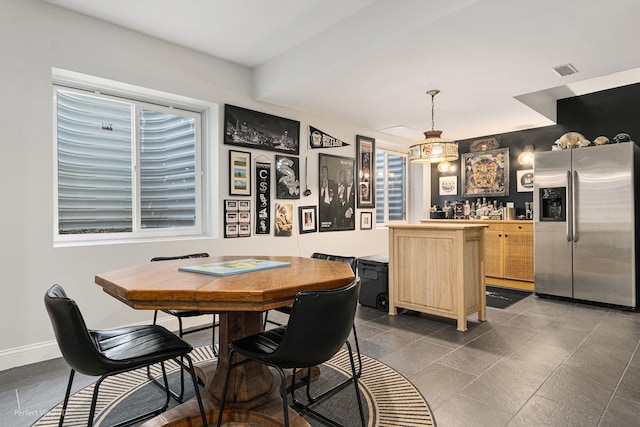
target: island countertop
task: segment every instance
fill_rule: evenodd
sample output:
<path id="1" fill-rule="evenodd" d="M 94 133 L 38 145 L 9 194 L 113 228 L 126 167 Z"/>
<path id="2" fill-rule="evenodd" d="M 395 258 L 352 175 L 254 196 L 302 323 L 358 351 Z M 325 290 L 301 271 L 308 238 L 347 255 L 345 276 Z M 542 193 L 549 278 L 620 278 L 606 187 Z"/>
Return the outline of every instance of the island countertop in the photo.
<path id="1" fill-rule="evenodd" d="M 428 222 L 422 220 L 420 224 L 410 223 L 391 223 L 385 224 L 386 227 L 391 228 L 405 229 L 416 228 L 436 228 L 449 229 L 482 228 L 487 227 L 486 221 L 482 222 L 474 222 L 467 220 L 428 220 Z"/>

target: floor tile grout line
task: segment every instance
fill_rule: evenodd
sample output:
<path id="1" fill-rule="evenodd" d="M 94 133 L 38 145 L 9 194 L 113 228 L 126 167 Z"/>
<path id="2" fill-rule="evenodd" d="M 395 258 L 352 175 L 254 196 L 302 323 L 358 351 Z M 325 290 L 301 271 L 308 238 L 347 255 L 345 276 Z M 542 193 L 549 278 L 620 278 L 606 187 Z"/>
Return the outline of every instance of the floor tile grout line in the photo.
<path id="1" fill-rule="evenodd" d="M 605 415 L 621 383 L 623 378 L 627 372 L 636 353 L 637 353 L 640 346 L 640 341 L 638 341 L 635 348 L 628 361 L 626 366 L 617 382 L 615 387 L 609 398 L 601 415 L 598 424 L 599 427 L 601 425 Z"/>
<path id="2" fill-rule="evenodd" d="M 599 321 L 597 325 L 593 327 L 589 333 L 571 353 L 565 357 L 562 361 L 547 377 L 526 400 L 512 416 L 506 425 L 507 425 L 516 417 L 518 413 L 540 389 L 548 380 L 580 347 L 595 331 L 609 315 L 611 312 L 609 311 L 605 317 Z M 544 328 L 536 333 L 528 340 L 522 343 L 511 351 L 499 359 L 480 374 L 478 375 L 468 372 L 466 372 L 476 377 L 460 391 L 457 394 L 464 396 L 477 402 L 483 404 L 483 402 L 472 395 L 464 394 L 463 391 L 465 389 L 475 382 L 479 380 L 480 377 L 488 372 L 492 368 L 515 352 L 543 332 L 547 328 Z M 530 310 L 530 307 L 521 313 L 515 316 L 514 319 Z M 560 317 L 558 315 L 553 322 L 558 321 Z M 488 332 L 496 328 L 491 328 Z"/>
<path id="3" fill-rule="evenodd" d="M 508 425 L 528 403 L 548 381 L 578 350 L 587 340 L 595 331 L 609 315 L 612 312 L 609 310 L 604 318 L 600 320 L 582 340 L 571 353 L 564 358 L 558 365 L 546 378 L 526 400 L 521 406 L 520 408 L 513 416 L 506 425 Z M 532 337 L 532 339 L 544 331 L 544 329 Z M 540 396 L 544 398 L 555 402 L 555 400 L 542 396 Z M 572 307 L 576 307 L 575 303 Z"/>

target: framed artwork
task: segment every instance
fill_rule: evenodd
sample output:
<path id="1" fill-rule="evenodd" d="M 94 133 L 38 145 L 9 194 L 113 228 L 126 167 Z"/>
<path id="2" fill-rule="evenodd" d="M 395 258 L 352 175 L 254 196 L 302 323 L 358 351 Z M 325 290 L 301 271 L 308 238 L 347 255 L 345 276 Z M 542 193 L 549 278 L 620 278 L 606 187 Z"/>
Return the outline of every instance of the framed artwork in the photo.
<path id="1" fill-rule="evenodd" d="M 250 220 L 251 216 L 250 201 L 244 200 L 234 200 L 228 199 L 224 201 L 224 238 L 249 237 L 251 236 L 251 224 Z"/>
<path id="2" fill-rule="evenodd" d="M 356 175 L 358 179 L 358 185 L 357 208 L 375 208 L 375 139 L 358 135 L 356 137 L 356 150 L 357 168 Z"/>
<path id="3" fill-rule="evenodd" d="M 372 212 L 361 212 L 360 217 L 360 229 L 363 230 L 368 230 L 372 229 L 372 220 L 373 216 Z"/>
<path id="4" fill-rule="evenodd" d="M 231 150 L 229 152 L 229 181 L 230 185 L 229 190 L 229 195 L 243 195 L 247 196 L 251 195 L 251 153 Z"/>
<path id="5" fill-rule="evenodd" d="M 224 114 L 224 143 L 226 144 L 286 153 L 295 155 L 299 155 L 300 122 L 231 105 L 225 105 Z"/>
<path id="6" fill-rule="evenodd" d="M 354 158 L 344 157 L 320 153 L 319 158 L 319 232 L 332 231 L 355 230 L 355 189 L 354 176 L 356 163 Z"/>
<path id="7" fill-rule="evenodd" d="M 464 192 L 463 196 L 468 197 L 476 196 L 480 195 L 485 196 L 509 196 L 509 148 L 499 149 L 462 154 L 462 177 Z"/>
<path id="8" fill-rule="evenodd" d="M 300 199 L 299 158 L 297 157 L 276 155 L 276 199 Z"/>
<path id="9" fill-rule="evenodd" d="M 452 176 L 445 176 L 439 177 L 439 195 L 457 195 L 458 192 L 457 187 L 457 175 Z"/>
<path id="10" fill-rule="evenodd" d="M 520 170 L 516 172 L 517 180 L 517 192 L 533 192 L 534 182 L 534 178 L 533 169 L 527 170 Z"/>
<path id="11" fill-rule="evenodd" d="M 299 233 L 301 234 L 315 232 L 317 231 L 316 210 L 316 206 L 304 206 L 299 208 Z"/>
<path id="12" fill-rule="evenodd" d="M 275 227 L 275 236 L 284 236 L 288 237 L 292 235 L 293 221 L 293 204 L 276 203 L 275 208 L 276 208 Z"/>

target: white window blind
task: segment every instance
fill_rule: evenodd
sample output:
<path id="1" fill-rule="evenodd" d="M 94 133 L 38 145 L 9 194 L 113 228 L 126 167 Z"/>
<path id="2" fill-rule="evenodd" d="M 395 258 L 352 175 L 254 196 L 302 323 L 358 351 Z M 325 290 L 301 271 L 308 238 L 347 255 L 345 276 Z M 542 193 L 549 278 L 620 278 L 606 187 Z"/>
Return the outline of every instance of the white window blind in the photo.
<path id="1" fill-rule="evenodd" d="M 141 223 L 143 228 L 192 227 L 195 223 L 195 163 L 195 123 L 194 119 L 142 109 L 140 125 L 141 145 L 140 155 Z"/>
<path id="2" fill-rule="evenodd" d="M 176 229 L 193 230 L 199 226 L 199 153 L 201 118 L 199 113 L 183 111 L 166 107 L 109 96 L 56 88 L 57 144 L 57 207 L 59 235 L 83 235 L 117 233 L 141 233 L 145 230 L 171 230 L 174 235 Z"/>
<path id="3" fill-rule="evenodd" d="M 393 221 L 406 221 L 407 191 L 407 185 L 406 181 L 407 173 L 406 162 L 407 160 L 406 155 L 402 155 L 381 149 L 376 149 L 376 223 L 381 224 Z"/>

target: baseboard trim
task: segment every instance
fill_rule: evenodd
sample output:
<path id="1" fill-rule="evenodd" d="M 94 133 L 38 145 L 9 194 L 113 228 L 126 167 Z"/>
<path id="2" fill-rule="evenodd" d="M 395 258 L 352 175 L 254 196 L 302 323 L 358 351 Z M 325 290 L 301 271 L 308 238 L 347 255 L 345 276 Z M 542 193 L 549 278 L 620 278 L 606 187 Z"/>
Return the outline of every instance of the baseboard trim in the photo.
<path id="1" fill-rule="evenodd" d="M 534 292 L 534 283 L 532 282 L 496 278 L 487 276 L 485 282 L 488 285 L 510 288 Z"/>
<path id="2" fill-rule="evenodd" d="M 61 354 L 56 341 L 55 340 L 49 341 L 0 351 L 0 371 L 9 369 L 21 366 L 40 362 L 61 357 Z"/>

